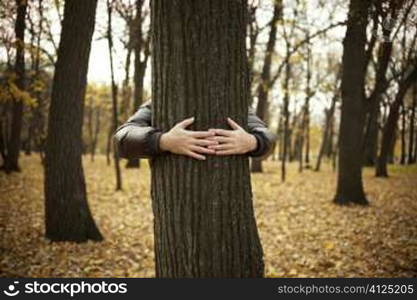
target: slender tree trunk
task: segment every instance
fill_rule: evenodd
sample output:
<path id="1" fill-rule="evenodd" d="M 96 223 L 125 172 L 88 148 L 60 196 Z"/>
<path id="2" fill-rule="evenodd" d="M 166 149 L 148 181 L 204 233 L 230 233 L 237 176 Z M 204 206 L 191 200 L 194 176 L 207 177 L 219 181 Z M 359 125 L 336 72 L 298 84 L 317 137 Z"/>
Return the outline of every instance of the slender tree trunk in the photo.
<path id="1" fill-rule="evenodd" d="M 337 92 L 336 92 L 332 99 L 331 105 L 330 107 L 326 112 L 326 116 L 325 123 L 323 131 L 323 134 L 322 141 L 317 159 L 316 165 L 314 169 L 314 171 L 318 172 L 320 170 L 322 158 L 324 154 L 327 145 L 331 136 L 330 134 L 332 123 L 332 119 L 333 119 L 336 106 L 336 101 L 338 96 Z"/>
<path id="2" fill-rule="evenodd" d="M 414 146 L 415 144 L 413 158 L 412 163 L 416 163 L 417 161 L 417 132 L 415 135 Z"/>
<path id="3" fill-rule="evenodd" d="M 283 112 L 283 108 L 282 108 L 279 114 L 278 126 L 277 130 L 278 144 L 278 160 L 282 160 L 283 156 L 283 127 L 284 119 Z"/>
<path id="4" fill-rule="evenodd" d="M 253 209 L 248 156 L 243 155 L 229 156 L 208 156 L 206 161 L 199 161 L 183 156 L 169 154 L 156 157 L 152 162 L 152 199 L 154 216 L 156 277 L 262 277 L 264 270 L 263 257 Z M 166 131 L 183 118 L 194 116 L 193 130 L 206 130 L 213 127 L 228 128 L 225 118 L 230 117 L 246 128 L 248 105 L 250 97 L 249 77 L 246 50 L 247 2 L 240 0 L 217 1 L 195 0 L 152 0 L 151 5 L 151 15 L 153 51 L 152 56 L 153 99 L 154 103 L 153 115 L 154 126 Z"/>
<path id="5" fill-rule="evenodd" d="M 285 68 L 284 92 L 283 115 L 283 136 L 282 151 L 281 174 L 281 181 L 285 183 L 286 175 L 286 163 L 289 147 L 290 140 L 289 123 L 289 103 L 290 99 L 289 92 L 289 84 L 291 73 L 291 66 L 288 61 Z M 289 45 L 287 45 L 287 51 L 289 51 Z"/>
<path id="6" fill-rule="evenodd" d="M 390 59 L 392 55 L 392 42 L 385 42 L 381 44 L 378 53 L 378 63 L 376 69 L 375 84 L 371 94 L 366 101 L 367 114 L 366 115 L 366 125 L 363 144 L 364 150 L 364 166 L 374 166 L 376 162 L 378 150 L 378 140 L 381 98 L 388 85 L 386 75 L 389 65 Z M 389 38 L 393 29 L 388 26 L 383 26 L 383 35 Z"/>
<path id="7" fill-rule="evenodd" d="M 95 126 L 93 132 L 91 146 L 91 159 L 93 162 L 95 157 L 97 146 L 99 133 L 100 131 L 100 127 L 101 111 L 100 107 L 97 107 L 95 111 L 96 116 L 95 119 Z"/>
<path id="8" fill-rule="evenodd" d="M 401 128 L 401 154 L 400 163 L 401 165 L 405 165 L 406 161 L 406 155 L 407 157 L 406 148 L 406 111 L 407 109 L 405 104 L 403 103 L 401 107 L 401 117 L 402 121 Z"/>
<path id="9" fill-rule="evenodd" d="M 398 127 L 396 126 L 392 140 L 388 149 L 388 154 L 387 163 L 390 164 L 394 164 L 396 159 L 395 152 L 396 147 L 398 138 Z"/>
<path id="10" fill-rule="evenodd" d="M 134 23 L 135 28 L 134 29 L 135 34 L 134 47 L 134 52 L 135 56 L 134 63 L 134 91 L 133 114 L 143 102 L 144 78 L 147 66 L 147 63 L 149 55 L 149 38 L 146 42 L 143 37 L 142 24 L 142 16 L 143 0 L 136 0 L 136 17 Z M 136 158 L 131 158 L 133 159 L 129 159 L 126 165 L 127 168 L 140 168 L 140 160 Z M 141 58 L 143 52 L 144 58 Z"/>
<path id="11" fill-rule="evenodd" d="M 276 42 L 277 30 L 277 21 L 281 18 L 282 14 L 282 0 L 275 0 L 274 3 L 274 9 L 273 16 L 270 22 L 270 30 L 263 63 L 262 71 L 257 89 L 258 101 L 256 111 L 257 116 L 263 120 L 268 123 L 269 115 L 269 103 L 268 99 L 269 97 L 271 74 L 272 58 L 274 51 Z M 253 159 L 251 166 L 251 171 L 255 173 L 263 172 L 261 159 Z"/>
<path id="12" fill-rule="evenodd" d="M 368 122 L 367 133 L 365 133 L 364 150 L 364 165 L 369 167 L 374 166 L 377 158 L 378 149 L 379 125 L 379 115 L 380 117 L 379 106 L 373 114 L 369 114 L 368 118 L 369 118 Z"/>
<path id="13" fill-rule="evenodd" d="M 367 204 L 368 202 L 365 196 L 362 180 L 362 164 L 363 160 L 362 147 L 362 143 L 365 117 L 364 94 L 363 92 L 366 72 L 365 66 L 366 62 L 365 48 L 366 40 L 366 31 L 368 20 L 368 11 L 371 4 L 371 0 L 351 0 L 349 8 L 349 12 L 346 35 L 344 41 L 342 85 L 342 106 L 339 139 L 339 149 L 338 170 L 337 189 L 334 201 L 338 204 L 347 204 L 351 202 L 359 204 Z"/>
<path id="14" fill-rule="evenodd" d="M 21 171 L 18 163 L 21 144 L 21 135 L 23 119 L 23 101 L 20 99 L 14 99 L 12 106 L 12 117 L 10 139 L 7 145 L 7 153 L 4 165 L 4 169 L 7 173 L 15 171 Z M 17 13 L 15 25 L 16 47 L 16 62 L 15 60 L 16 86 L 21 90 L 25 90 L 25 48 L 24 44 L 25 28 L 25 22 L 27 10 L 27 1 L 16 0 Z"/>
<path id="15" fill-rule="evenodd" d="M 111 86 L 112 90 L 112 113 L 113 121 L 112 119 L 113 127 L 113 132 L 115 132 L 118 126 L 118 89 L 115 80 L 114 76 L 113 57 L 113 48 L 112 25 L 112 0 L 107 0 L 108 25 L 107 36 L 109 53 L 110 63 Z M 119 156 L 117 152 L 117 147 L 113 147 L 113 156 L 115 169 L 116 185 L 116 190 L 122 190 L 122 182 L 120 166 L 120 161 Z"/>
<path id="16" fill-rule="evenodd" d="M 415 83 L 417 79 L 417 62 L 413 62 L 416 64 L 411 72 L 408 72 L 407 77 L 402 80 L 399 85 L 399 90 L 394 101 L 390 107 L 390 111 L 384 128 L 381 145 L 381 149 L 380 154 L 378 158 L 376 170 L 376 177 L 388 177 L 388 173 L 387 166 L 389 155 L 390 149 L 394 144 L 395 139 L 394 139 L 398 121 L 400 114 L 400 108 L 403 103 L 403 100 L 407 92 L 411 85 Z"/>
<path id="17" fill-rule="evenodd" d="M 102 237 L 92 217 L 87 201 L 85 181 L 82 164 L 82 126 L 85 92 L 86 88 L 88 63 L 92 36 L 94 29 L 97 0 L 66 0 L 65 5 L 61 37 L 53 82 L 46 147 L 45 168 L 45 194 L 46 236 L 53 241 L 73 241 L 82 242 L 88 240 L 102 240 Z"/>
<path id="18" fill-rule="evenodd" d="M 410 125 L 408 152 L 408 164 L 410 164 L 415 163 L 416 159 L 416 157 L 413 153 L 413 148 L 417 148 L 417 144 L 413 143 L 415 142 L 415 118 L 417 103 L 417 83 L 415 83 L 413 89 L 412 103 L 410 119 L 409 123 Z"/>
<path id="19" fill-rule="evenodd" d="M 113 124 L 110 125 L 112 126 L 109 126 L 107 134 L 106 147 L 106 160 L 107 166 L 110 166 L 111 164 L 112 140 L 114 132 L 113 128 Z"/>
<path id="20" fill-rule="evenodd" d="M 310 167 L 310 99 L 312 95 L 311 88 L 311 58 L 311 46 L 309 41 L 307 44 L 307 60 L 306 65 L 307 73 L 306 71 L 307 76 L 306 81 L 306 95 L 304 107 L 303 120 L 303 124 L 302 128 L 303 132 L 301 146 L 301 153 L 304 146 L 304 142 L 306 147 L 305 152 L 305 166 L 308 170 Z M 307 34 L 306 39 L 309 40 L 310 38 L 309 34 Z M 301 154 L 301 160 L 303 159 Z"/>

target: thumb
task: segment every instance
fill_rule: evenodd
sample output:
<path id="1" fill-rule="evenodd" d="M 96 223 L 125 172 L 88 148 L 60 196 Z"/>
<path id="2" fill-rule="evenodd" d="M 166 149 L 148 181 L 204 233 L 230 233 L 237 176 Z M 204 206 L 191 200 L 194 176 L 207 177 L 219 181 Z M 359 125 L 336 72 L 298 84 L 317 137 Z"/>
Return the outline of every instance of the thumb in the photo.
<path id="1" fill-rule="evenodd" d="M 237 130 L 243 129 L 237 124 L 237 123 L 230 118 L 227 118 L 228 123 L 232 129 Z"/>
<path id="2" fill-rule="evenodd" d="M 184 129 L 191 125 L 194 121 L 195 118 L 193 117 L 189 118 L 188 118 L 176 124 L 176 127 Z"/>

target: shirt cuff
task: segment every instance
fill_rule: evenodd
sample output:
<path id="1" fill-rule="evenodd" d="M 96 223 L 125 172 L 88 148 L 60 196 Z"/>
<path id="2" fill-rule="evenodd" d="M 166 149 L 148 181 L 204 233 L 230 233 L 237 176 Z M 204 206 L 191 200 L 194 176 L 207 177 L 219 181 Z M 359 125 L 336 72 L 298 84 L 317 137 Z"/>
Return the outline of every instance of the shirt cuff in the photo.
<path id="1" fill-rule="evenodd" d="M 259 157 L 263 155 L 264 149 L 265 148 L 264 141 L 263 137 L 261 136 L 262 134 L 263 133 L 255 132 L 250 133 L 256 138 L 257 142 L 257 147 L 252 151 L 247 154 L 252 157 Z"/>

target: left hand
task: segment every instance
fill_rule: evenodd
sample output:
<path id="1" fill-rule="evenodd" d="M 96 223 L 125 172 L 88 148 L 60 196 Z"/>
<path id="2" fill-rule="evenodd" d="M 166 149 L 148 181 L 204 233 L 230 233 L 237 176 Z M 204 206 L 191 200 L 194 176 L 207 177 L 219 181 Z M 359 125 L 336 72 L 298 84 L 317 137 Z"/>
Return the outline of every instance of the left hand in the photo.
<path id="1" fill-rule="evenodd" d="M 248 133 L 240 126 L 234 121 L 230 118 L 227 118 L 228 123 L 233 130 L 215 129 L 208 129 L 216 134 L 214 136 L 205 139 L 216 141 L 220 144 L 216 145 L 211 145 L 207 147 L 214 150 L 215 150 L 215 155 L 234 155 L 245 154 L 254 150 L 257 148 L 257 141 L 254 135 Z"/>

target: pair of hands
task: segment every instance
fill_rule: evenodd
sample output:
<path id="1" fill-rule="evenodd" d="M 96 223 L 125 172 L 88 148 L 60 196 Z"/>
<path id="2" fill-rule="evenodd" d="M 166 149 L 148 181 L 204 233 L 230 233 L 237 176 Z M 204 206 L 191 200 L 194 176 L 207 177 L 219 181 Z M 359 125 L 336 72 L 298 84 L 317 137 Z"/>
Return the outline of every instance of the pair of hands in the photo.
<path id="1" fill-rule="evenodd" d="M 161 135 L 159 146 L 162 151 L 168 151 L 175 154 L 184 155 L 200 160 L 205 160 L 206 158 L 204 154 L 209 155 L 236 155 L 248 153 L 256 149 L 257 143 L 256 137 L 246 131 L 230 118 L 226 119 L 232 130 L 216 129 L 210 129 L 206 131 L 193 131 L 185 129 L 194 122 L 194 117 L 184 120 L 176 125 L 169 131 Z"/>

